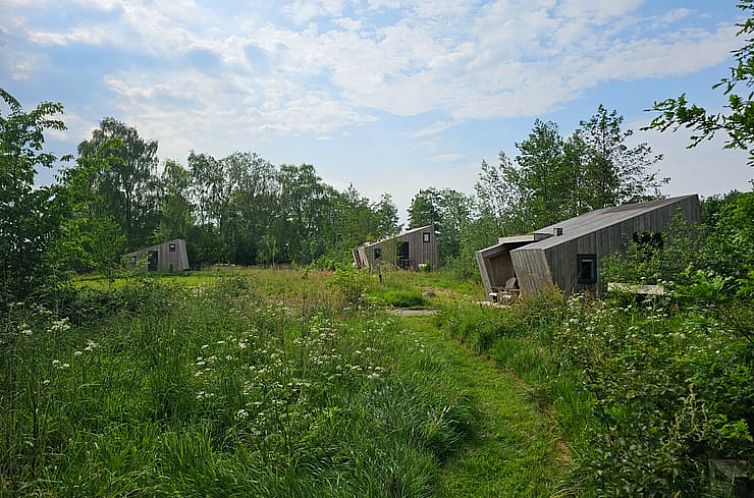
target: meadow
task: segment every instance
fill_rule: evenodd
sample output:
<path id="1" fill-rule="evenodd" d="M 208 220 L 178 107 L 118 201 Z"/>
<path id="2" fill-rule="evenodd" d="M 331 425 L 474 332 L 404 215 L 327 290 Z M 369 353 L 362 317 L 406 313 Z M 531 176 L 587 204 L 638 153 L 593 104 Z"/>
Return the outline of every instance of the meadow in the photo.
<path id="1" fill-rule="evenodd" d="M 736 325 L 750 320 L 751 310 L 734 301 L 716 309 L 688 306 L 670 298 L 643 301 L 619 295 L 600 301 L 581 296 L 567 298 L 554 289 L 501 308 L 479 305 L 480 286 L 443 273 L 385 272 L 382 282 L 368 273 L 354 270 L 224 269 L 178 276 L 129 275 L 114 281 L 93 277 L 79 279 L 47 307 L 27 302 L 14 304 L 2 325 L 0 496 L 363 496 L 386 497 L 606 496 L 732 496 L 735 483 L 714 476 L 709 462 L 751 459 L 751 342 Z M 432 308 L 435 316 L 401 317 L 391 311 L 397 308 Z"/>

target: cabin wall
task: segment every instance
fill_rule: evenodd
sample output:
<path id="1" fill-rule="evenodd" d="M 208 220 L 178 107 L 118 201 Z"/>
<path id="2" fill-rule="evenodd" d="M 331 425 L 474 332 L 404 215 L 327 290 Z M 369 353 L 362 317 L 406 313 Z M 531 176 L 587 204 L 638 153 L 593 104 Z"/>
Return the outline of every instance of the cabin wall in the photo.
<path id="1" fill-rule="evenodd" d="M 361 258 L 363 265 L 373 269 L 375 265 L 374 251 L 377 247 L 381 252 L 381 262 L 387 264 L 396 264 L 396 250 L 401 242 L 409 242 L 408 268 L 415 269 L 421 264 L 428 263 L 435 269 L 440 266 L 436 235 L 432 226 L 426 229 L 414 231 L 391 238 L 377 243 L 357 247 Z M 429 242 L 423 242 L 424 233 L 429 233 Z"/>
<path id="2" fill-rule="evenodd" d="M 158 272 L 178 272 L 190 269 L 185 240 L 176 239 L 127 254 L 123 256 L 126 264 L 130 266 L 131 260 L 134 256 L 137 261 L 137 266 L 133 268 L 144 271 L 148 271 L 148 264 L 145 260 L 150 252 L 156 251 L 158 256 L 157 269 Z M 169 249 L 170 244 L 175 244 L 175 251 L 171 252 Z"/>
<path id="3" fill-rule="evenodd" d="M 701 218 L 698 200 L 694 197 L 660 208 L 625 221 L 584 235 L 576 239 L 546 249 L 546 257 L 552 276 L 553 282 L 565 291 L 570 293 L 587 291 L 599 292 L 603 284 L 600 277 L 601 259 L 612 253 L 625 251 L 636 232 L 664 232 L 678 213 L 691 222 L 698 223 Z M 577 259 L 579 254 L 596 254 L 598 284 L 578 284 L 578 270 Z"/>
<path id="4" fill-rule="evenodd" d="M 535 293 L 543 289 L 544 287 L 553 283 L 549 265 L 543 249 L 529 248 L 524 247 L 511 251 L 510 253 L 521 292 L 525 295 Z"/>

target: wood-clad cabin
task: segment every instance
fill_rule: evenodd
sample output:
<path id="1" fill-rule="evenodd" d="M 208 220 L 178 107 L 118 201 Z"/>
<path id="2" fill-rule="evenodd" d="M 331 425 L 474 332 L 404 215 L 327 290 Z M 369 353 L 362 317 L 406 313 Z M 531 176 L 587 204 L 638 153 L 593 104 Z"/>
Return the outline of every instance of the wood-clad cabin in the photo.
<path id="1" fill-rule="evenodd" d="M 602 287 L 599 272 L 600 260 L 611 253 L 626 250 L 631 240 L 646 241 L 661 245 L 662 234 L 677 214 L 692 223 L 699 223 L 701 218 L 698 195 L 688 195 L 653 201 L 600 209 L 538 230 L 531 234 L 501 238 L 496 245 L 477 251 L 476 256 L 483 283 L 488 295 L 492 296 L 513 284 L 523 294 L 536 292 L 548 285 L 555 285 L 569 293 L 588 291 L 597 293 Z"/>
<path id="2" fill-rule="evenodd" d="M 420 265 L 429 264 L 433 269 L 438 267 L 440 263 L 439 259 L 436 236 L 434 225 L 428 225 L 407 231 L 397 236 L 371 243 L 367 243 L 357 246 L 352 250 L 355 266 L 359 268 L 374 268 L 380 264 L 393 264 L 404 269 L 418 269 Z"/>
<path id="3" fill-rule="evenodd" d="M 181 239 L 176 239 L 145 248 L 123 255 L 123 260 L 128 268 L 154 272 L 177 272 L 184 271 L 189 269 L 189 263 L 185 241 Z"/>

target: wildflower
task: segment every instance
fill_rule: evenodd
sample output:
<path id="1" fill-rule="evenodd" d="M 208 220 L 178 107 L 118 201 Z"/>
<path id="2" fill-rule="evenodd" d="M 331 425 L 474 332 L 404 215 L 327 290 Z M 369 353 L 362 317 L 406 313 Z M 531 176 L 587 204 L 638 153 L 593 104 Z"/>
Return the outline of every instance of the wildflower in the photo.
<path id="1" fill-rule="evenodd" d="M 249 414 L 245 409 L 240 409 L 236 412 L 235 417 L 237 420 L 241 420 L 246 418 L 250 415 Z"/>
<path id="2" fill-rule="evenodd" d="M 224 340 L 220 340 L 216 342 L 218 343 L 216 344 L 220 345 L 224 345 L 226 342 Z"/>
<path id="3" fill-rule="evenodd" d="M 247 343 L 240 341 L 238 343 L 238 347 L 241 349 L 245 349 L 247 347 Z"/>
<path id="4" fill-rule="evenodd" d="M 70 325 L 68 322 L 68 318 L 61 318 L 63 319 L 53 321 L 51 326 L 49 329 L 50 332 L 64 332 L 70 329 Z"/>
<path id="5" fill-rule="evenodd" d="M 197 371 L 194 375 L 195 377 L 199 377 L 199 376 L 203 375 L 203 371 Z"/>
<path id="6" fill-rule="evenodd" d="M 70 368 L 70 364 L 66 363 L 63 363 L 60 368 L 63 369 L 65 369 Z"/>
<path id="7" fill-rule="evenodd" d="M 201 346 L 202 351 L 203 350 L 209 347 L 209 345 L 207 344 L 205 344 Z"/>
<path id="8" fill-rule="evenodd" d="M 82 351 L 75 351 L 74 354 L 75 357 L 78 357 L 82 355 L 83 354 Z"/>
<path id="9" fill-rule="evenodd" d="M 62 363 L 59 360 L 55 359 L 53 360 L 52 361 L 52 366 L 57 368 Z"/>
<path id="10" fill-rule="evenodd" d="M 228 361 L 232 361 L 233 359 L 234 358 L 230 355 L 226 355 L 225 359 Z"/>
<path id="11" fill-rule="evenodd" d="M 21 330 L 21 334 L 22 334 L 26 336 L 32 336 L 33 334 L 33 332 L 29 329 L 23 329 L 25 330 Z"/>

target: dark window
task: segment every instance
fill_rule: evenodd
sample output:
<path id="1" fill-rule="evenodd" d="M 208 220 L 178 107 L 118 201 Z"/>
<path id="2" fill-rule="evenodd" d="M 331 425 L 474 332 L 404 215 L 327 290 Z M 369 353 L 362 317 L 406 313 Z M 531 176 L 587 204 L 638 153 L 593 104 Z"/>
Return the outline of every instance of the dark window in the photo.
<path id="1" fill-rule="evenodd" d="M 596 254 L 581 254 L 577 256 L 577 267 L 578 277 L 577 282 L 580 284 L 593 284 L 597 282 L 597 258 Z"/>
<path id="2" fill-rule="evenodd" d="M 430 238 L 431 236 L 429 232 L 423 232 L 423 243 L 428 243 L 430 242 Z"/>
<path id="3" fill-rule="evenodd" d="M 130 263 L 131 268 L 135 268 L 137 260 L 137 257 L 135 256 L 131 256 Z"/>
<path id="4" fill-rule="evenodd" d="M 398 246 L 397 247 L 397 255 L 398 259 L 408 260 L 409 256 L 409 242 L 405 241 L 403 242 L 399 242 Z"/>
<path id="5" fill-rule="evenodd" d="M 646 232 L 635 232 L 633 235 L 633 241 L 643 252 L 651 252 L 654 250 L 663 248 L 663 240 L 662 233 Z"/>
<path id="6" fill-rule="evenodd" d="M 381 258 L 381 248 L 374 248 L 374 259 L 376 260 Z"/>
<path id="7" fill-rule="evenodd" d="M 176 244 L 172 243 L 170 244 L 169 245 L 169 252 L 175 252 L 176 250 Z"/>

